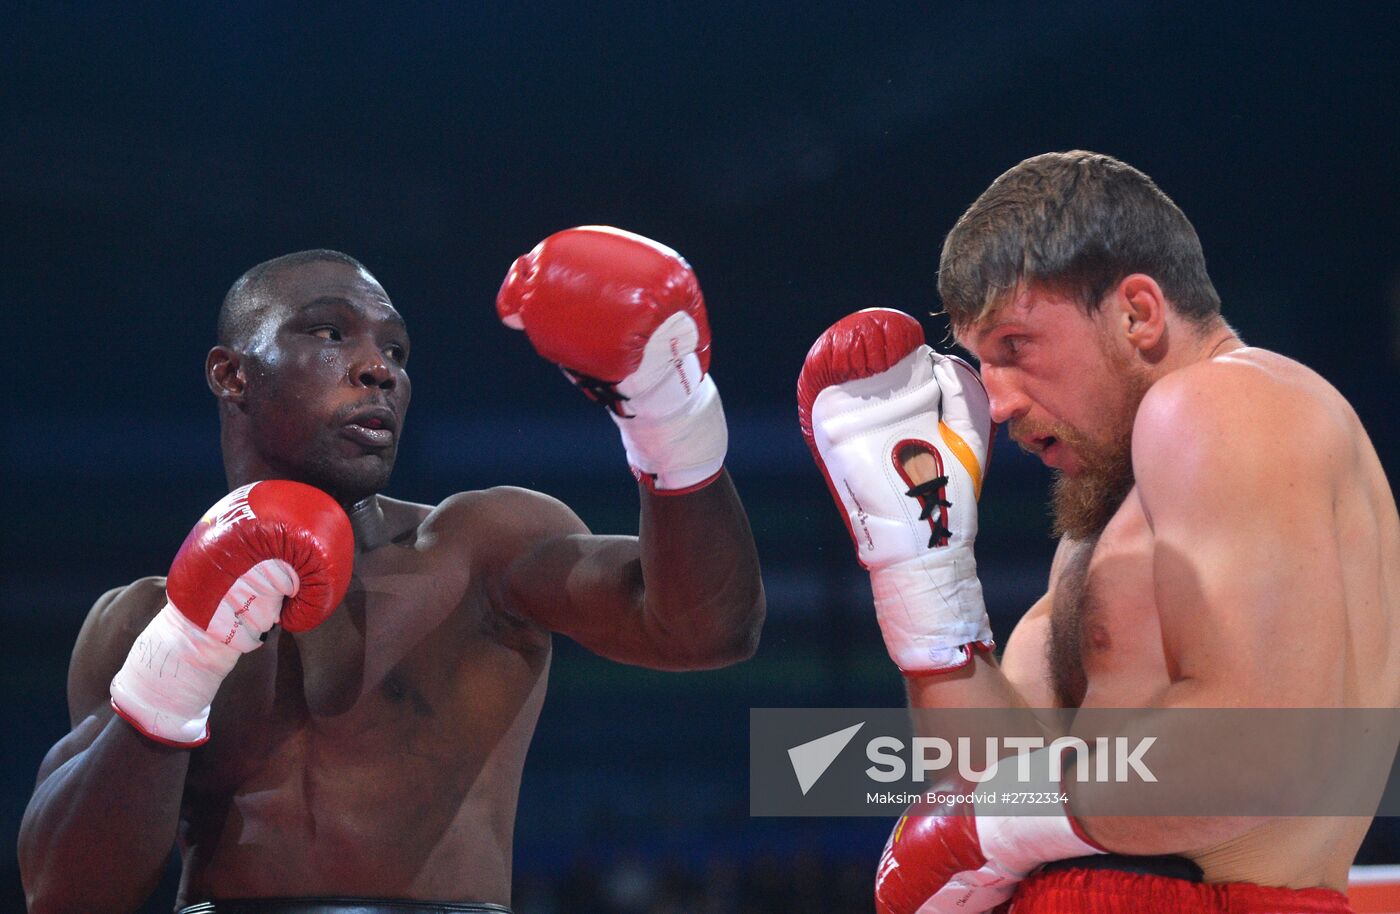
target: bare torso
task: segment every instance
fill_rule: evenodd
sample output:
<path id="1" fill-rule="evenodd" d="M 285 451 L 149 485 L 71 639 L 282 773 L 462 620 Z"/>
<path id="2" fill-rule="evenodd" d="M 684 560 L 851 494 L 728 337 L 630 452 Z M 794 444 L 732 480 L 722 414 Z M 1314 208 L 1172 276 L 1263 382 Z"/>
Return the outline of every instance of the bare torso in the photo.
<path id="1" fill-rule="evenodd" d="M 1178 674 L 1164 644 L 1154 593 L 1154 539 L 1143 505 L 1134 489 L 1095 543 L 1063 543 L 1052 576 L 1050 595 L 1035 606 L 1018 632 L 1015 658 L 1007 667 L 1033 673 L 1016 677 L 1031 703 L 1092 708 L 1152 707 Z M 1348 404 L 1325 381 L 1298 363 L 1258 349 L 1229 354 L 1268 373 L 1297 396 L 1320 399 L 1334 420 L 1346 427 L 1352 451 L 1334 455 L 1336 478 L 1312 482 L 1335 487 L 1331 516 L 1299 518 L 1302 523 L 1329 525 L 1342 545 L 1341 587 L 1332 606 L 1317 606 L 1317 625 L 1344 629 L 1346 650 L 1331 661 L 1340 668 L 1344 707 L 1395 707 L 1400 701 L 1400 658 L 1393 641 L 1400 604 L 1400 535 L 1392 492 L 1368 438 Z M 1326 886 L 1344 891 L 1349 867 L 1371 820 L 1363 818 L 1279 818 L 1226 842 L 1189 851 L 1211 882 L 1241 881 L 1293 887 Z M 1309 443 L 1280 441 L 1279 459 L 1285 460 L 1288 448 Z M 1286 682 L 1280 686 L 1279 706 L 1289 707 Z M 1277 632 L 1259 631 L 1260 639 L 1280 638 Z"/>
<path id="2" fill-rule="evenodd" d="M 509 903 L 513 823 L 524 758 L 543 702 L 550 653 L 548 633 L 501 612 L 491 590 L 504 557 L 483 554 L 499 548 L 500 532 L 478 524 L 466 539 L 439 532 L 427 507 L 384 500 L 386 517 L 398 533 L 393 542 L 357 555 L 354 578 L 345 602 L 320 628 L 296 635 L 275 629 L 264 646 L 243 658 L 216 695 L 210 725 L 214 738 L 192 757 L 183 806 L 181 836 L 185 862 L 180 900 L 283 895 L 359 895 Z M 471 512 L 471 500 L 490 497 L 478 492 L 456 508 Z"/>

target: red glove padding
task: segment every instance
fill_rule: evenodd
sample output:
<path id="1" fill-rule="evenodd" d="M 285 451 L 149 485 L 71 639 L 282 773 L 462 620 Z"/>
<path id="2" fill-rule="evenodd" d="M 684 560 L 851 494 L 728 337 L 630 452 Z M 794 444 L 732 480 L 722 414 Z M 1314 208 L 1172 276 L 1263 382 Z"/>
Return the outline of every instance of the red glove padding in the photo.
<path id="1" fill-rule="evenodd" d="M 876 875 L 875 896 L 877 914 L 978 914 L 993 909 L 1010 898 L 1017 884 L 1039 865 L 1050 861 L 1101 853 L 1105 850 L 1087 837 L 1062 805 L 1053 815 L 1033 814 L 1014 815 L 996 814 L 997 803 L 957 802 L 957 796 L 999 796 L 1002 787 L 1016 787 L 1015 782 L 1000 785 L 995 778 L 979 785 L 960 780 L 936 792 L 950 796 L 946 803 L 915 802 L 896 825 L 884 849 Z M 1019 811 L 1030 812 L 1024 804 Z"/>
<path id="2" fill-rule="evenodd" d="M 555 233 L 513 263 L 497 296 L 497 311 L 504 324 L 524 331 L 539 355 L 556 363 L 587 396 L 607 406 L 622 434 L 629 460 L 638 478 L 653 489 L 673 493 L 699 488 L 719 474 L 727 446 L 727 432 L 716 388 L 709 374 L 710 331 L 699 283 L 686 261 L 670 248 L 635 234 L 604 226 L 583 226 Z"/>
<path id="3" fill-rule="evenodd" d="M 138 638 L 111 686 L 112 704 L 117 713 L 150 738 L 184 748 L 208 741 L 208 714 L 216 690 L 240 655 L 260 647 L 262 636 L 280 621 L 289 631 L 306 631 L 320 624 L 339 605 L 348 588 L 353 565 L 354 537 L 347 515 L 330 496 L 313 487 L 292 481 L 266 480 L 238 488 L 216 503 L 187 536 L 172 564 L 167 581 L 167 603 Z"/>
<path id="4" fill-rule="evenodd" d="M 690 316 L 696 328 L 695 354 L 702 374 L 709 370 L 710 334 L 703 296 L 694 272 L 676 251 L 642 236 L 607 226 L 580 226 L 551 235 L 513 263 L 496 298 L 498 314 L 505 325 L 524 330 L 538 354 L 571 372 L 614 384 L 639 369 L 646 342 L 661 323 L 680 311 Z"/>

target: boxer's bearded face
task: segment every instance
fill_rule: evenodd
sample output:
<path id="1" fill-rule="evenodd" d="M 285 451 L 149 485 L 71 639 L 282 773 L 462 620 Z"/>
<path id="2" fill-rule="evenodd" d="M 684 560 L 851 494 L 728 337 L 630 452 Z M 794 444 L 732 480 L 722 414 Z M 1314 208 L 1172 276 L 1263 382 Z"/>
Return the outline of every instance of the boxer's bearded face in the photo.
<path id="1" fill-rule="evenodd" d="M 407 372 L 408 340 L 402 320 L 374 279 L 342 263 L 313 263 L 290 269 L 277 288 L 279 300 L 248 356 L 248 429 L 260 459 L 281 475 L 316 485 L 346 504 L 382 490 L 390 478 L 411 390 Z"/>
<path id="2" fill-rule="evenodd" d="M 1033 419 L 1010 420 L 1008 427 L 1009 433 L 1022 449 L 1033 454 L 1038 452 L 1024 442 L 1052 437 L 1064 443 L 1076 458 L 1074 472 L 1055 468 L 1051 494 L 1054 534 L 1082 541 L 1098 535 L 1112 518 L 1134 485 L 1131 448 L 1133 420 L 1138 407 L 1151 381 L 1132 364 L 1113 364 L 1115 353 L 1106 352 L 1105 357 L 1119 381 L 1115 393 L 1097 400 L 1102 412 L 1093 429 L 1083 430 L 1065 422 L 1045 422 Z"/>
<path id="3" fill-rule="evenodd" d="M 1055 471 L 1051 503 L 1056 535 L 1082 540 L 1100 533 L 1133 486 L 1131 438 L 1134 415 L 1152 380 L 1146 368 L 1132 360 L 1112 337 L 1112 314 L 1086 315 L 1079 304 L 1041 290 L 1023 292 L 984 325 L 967 334 L 966 346 L 982 361 L 983 378 L 992 399 L 993 419 L 1007 422 L 1009 434 L 1023 450 L 1036 456 Z"/>

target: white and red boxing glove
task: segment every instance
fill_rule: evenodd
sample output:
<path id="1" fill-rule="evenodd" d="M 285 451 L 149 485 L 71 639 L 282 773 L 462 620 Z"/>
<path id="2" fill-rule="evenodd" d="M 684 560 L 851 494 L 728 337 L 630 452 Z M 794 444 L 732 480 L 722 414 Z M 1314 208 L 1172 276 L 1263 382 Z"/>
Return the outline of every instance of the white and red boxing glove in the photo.
<path id="1" fill-rule="evenodd" d="M 925 344 L 922 328 L 912 316 L 891 309 L 866 309 L 843 318 L 823 333 L 808 352 L 797 386 L 801 429 L 843 515 L 863 566 L 870 572 L 877 616 L 890 656 L 904 673 L 914 675 L 953 671 L 969 662 L 974 650 L 990 650 L 994 645 L 972 549 L 977 529 L 977 504 L 993 437 L 988 398 L 975 369 L 957 357 L 939 354 Z"/>
<path id="2" fill-rule="evenodd" d="M 652 491 L 678 495 L 704 487 L 720 473 L 727 447 L 727 429 L 717 389 L 709 374 L 710 334 L 702 293 L 694 273 L 678 252 L 641 236 L 607 226 L 583 226 L 555 233 L 513 263 L 497 296 L 498 315 L 507 326 L 524 331 L 539 355 L 559 365 L 570 380 L 592 399 L 606 405 L 621 433 L 628 460 L 639 480 Z"/>
<path id="3" fill-rule="evenodd" d="M 308 631 L 321 623 L 340 603 L 348 588 L 353 565 L 354 535 L 344 510 L 327 494 L 312 486 L 284 480 L 267 480 L 239 487 L 217 502 L 186 537 L 169 571 L 166 590 L 168 602 L 137 638 L 125 662 L 111 683 L 111 703 L 116 712 L 149 738 L 185 749 L 207 742 L 210 707 L 218 687 L 241 655 L 260 647 L 262 636 L 279 622 L 290 632 Z"/>
<path id="4" fill-rule="evenodd" d="M 897 823 L 885 847 L 876 873 L 875 896 L 877 914 L 981 914 L 1009 900 L 1018 883 L 1043 863 L 1107 852 L 1087 836 L 1063 804 L 1046 814 L 1046 807 L 1020 804 L 1024 815 L 1006 815 L 1008 804 L 999 801 L 1006 791 L 1026 791 L 1026 783 L 1016 777 L 1017 762 L 1002 758 L 995 774 L 978 784 L 959 779 L 937 791 L 949 797 L 997 797 L 998 802 L 915 802 Z M 1032 766 L 1044 764 L 1046 749 L 1028 754 Z"/>

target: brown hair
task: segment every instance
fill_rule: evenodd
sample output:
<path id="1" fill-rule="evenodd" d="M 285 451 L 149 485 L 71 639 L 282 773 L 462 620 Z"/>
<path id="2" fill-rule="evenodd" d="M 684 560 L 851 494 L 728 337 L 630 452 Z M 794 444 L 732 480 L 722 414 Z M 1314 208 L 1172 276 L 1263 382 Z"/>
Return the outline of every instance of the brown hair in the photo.
<path id="1" fill-rule="evenodd" d="M 1199 238 L 1186 216 L 1144 173 L 1108 155 L 1077 150 L 1029 157 L 997 178 L 960 218 L 944 241 L 937 288 L 954 328 L 960 330 L 991 314 L 1021 282 L 1036 282 L 1075 299 L 1092 315 L 1117 281 L 1137 271 L 1155 278 L 1176 311 L 1198 325 L 1208 324 L 1220 311 L 1220 299 L 1208 275 Z"/>

